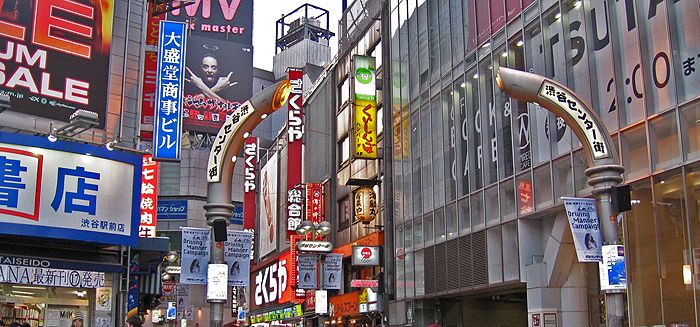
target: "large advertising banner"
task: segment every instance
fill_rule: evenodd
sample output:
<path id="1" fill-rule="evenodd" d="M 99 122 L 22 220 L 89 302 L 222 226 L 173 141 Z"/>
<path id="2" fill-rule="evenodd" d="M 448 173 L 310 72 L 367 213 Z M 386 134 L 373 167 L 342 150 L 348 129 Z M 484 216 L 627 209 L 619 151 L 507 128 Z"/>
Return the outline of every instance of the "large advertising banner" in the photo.
<path id="1" fill-rule="evenodd" d="M 250 274 L 250 265 L 253 236 L 253 232 L 228 230 L 228 236 L 224 246 L 224 250 L 225 260 L 228 264 L 229 273 L 228 276 L 228 286 L 241 287 L 247 287 L 249 282 Z"/>
<path id="2" fill-rule="evenodd" d="M 602 261 L 601 247 L 603 244 L 597 212 L 595 199 L 585 198 L 576 198 L 562 197 L 571 229 L 578 259 L 581 262 L 598 262 Z"/>
<path id="3" fill-rule="evenodd" d="M 187 48 L 186 79 L 184 101 L 184 128 L 188 130 L 215 133 L 224 123 L 227 117 L 241 104 L 252 96 L 252 0 L 219 1 L 203 0 L 194 0 L 195 3 L 173 11 L 167 16 L 169 20 L 184 22 L 188 25 L 189 43 Z M 172 3 L 178 6 L 181 1 L 177 0 Z"/>
<path id="4" fill-rule="evenodd" d="M 109 71 L 109 60 L 112 37 L 112 27 L 114 4 L 112 0 L 85 0 L 80 2 L 63 0 L 0 1 L 0 42 L 4 50 L 0 58 L 0 93 L 10 96 L 11 110 L 62 121 L 69 121 L 69 117 L 78 109 L 83 109 L 96 112 L 99 118 L 99 127 L 104 128 L 107 110 L 107 94 Z"/>
<path id="5" fill-rule="evenodd" d="M 377 121 L 376 90 L 376 75 L 375 60 L 373 57 L 361 56 L 354 56 L 354 123 L 354 131 L 355 135 L 353 145 L 353 158 L 377 159 Z"/>
<path id="6" fill-rule="evenodd" d="M 259 259 L 276 249 L 278 230 L 277 231 L 278 191 L 278 155 L 276 152 L 268 161 L 266 165 L 261 170 L 261 186 L 262 190 L 261 197 L 262 206 L 260 209 L 259 222 L 260 234 Z"/>
<path id="7" fill-rule="evenodd" d="M 103 147 L 63 141 L 50 142 L 48 138 L 6 133 L 0 133 L 0 234 L 10 234 L 26 236 L 35 236 L 122 245 L 134 245 L 137 241 L 142 159 L 140 155 L 108 150 Z"/>
<path id="8" fill-rule="evenodd" d="M 202 285 L 207 283 L 207 265 L 209 261 L 210 247 L 210 232 L 208 228 L 202 228 L 182 227 L 182 246 L 181 271 L 180 282 L 184 284 L 198 284 Z"/>

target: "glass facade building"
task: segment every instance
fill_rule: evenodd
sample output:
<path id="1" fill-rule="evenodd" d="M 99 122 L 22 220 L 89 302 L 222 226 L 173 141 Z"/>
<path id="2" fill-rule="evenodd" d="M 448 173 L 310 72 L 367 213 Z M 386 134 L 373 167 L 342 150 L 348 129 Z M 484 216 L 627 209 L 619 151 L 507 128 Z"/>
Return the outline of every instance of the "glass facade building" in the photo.
<path id="1" fill-rule="evenodd" d="M 633 326 L 671 325 L 698 326 L 700 281 L 700 69 L 700 6 L 697 0 L 656 1 L 456 0 L 391 0 L 385 14 L 391 28 L 383 33 L 390 63 L 391 92 L 386 111 L 391 115 L 394 207 L 395 271 L 394 301 L 389 304 L 390 324 L 465 326 L 527 326 L 528 313 L 549 308 L 558 314 L 559 326 L 595 326 L 602 324 L 597 265 L 577 263 L 562 203 L 561 196 L 591 197 L 584 171 L 587 167 L 580 143 L 563 121 L 539 106 L 510 99 L 494 82 L 498 67 L 508 67 L 544 75 L 568 86 L 595 108 L 613 137 L 625 169 L 624 182 L 632 188 L 632 210 L 622 215 L 620 233 L 626 249 L 628 325 Z M 495 317 L 480 315 L 488 310 L 501 313 Z"/>

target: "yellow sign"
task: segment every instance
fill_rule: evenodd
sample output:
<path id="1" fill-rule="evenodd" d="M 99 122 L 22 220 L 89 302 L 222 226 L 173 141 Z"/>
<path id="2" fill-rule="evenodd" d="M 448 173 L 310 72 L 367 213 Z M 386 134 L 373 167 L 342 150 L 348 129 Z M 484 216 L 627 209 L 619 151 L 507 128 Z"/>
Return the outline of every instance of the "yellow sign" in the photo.
<path id="1" fill-rule="evenodd" d="M 354 117 L 355 122 L 354 129 L 355 136 L 353 144 L 354 148 L 353 153 L 353 158 L 372 159 L 377 159 L 377 118 L 375 64 L 374 58 L 365 56 L 354 56 L 355 71 L 354 78 L 354 104 L 355 108 Z"/>

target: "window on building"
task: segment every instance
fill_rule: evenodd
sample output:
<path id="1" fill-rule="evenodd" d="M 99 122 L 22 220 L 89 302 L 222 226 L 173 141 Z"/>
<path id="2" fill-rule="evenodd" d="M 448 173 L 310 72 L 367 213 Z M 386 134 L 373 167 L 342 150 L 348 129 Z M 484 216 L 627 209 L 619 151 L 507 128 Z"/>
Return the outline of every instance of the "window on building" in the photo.
<path id="1" fill-rule="evenodd" d="M 345 104 L 349 99 L 350 93 L 350 79 L 346 76 L 341 83 L 339 89 L 339 105 L 341 106 Z"/>
<path id="2" fill-rule="evenodd" d="M 649 156 L 647 150 L 647 142 L 645 130 L 645 125 L 642 124 L 626 130 L 621 133 L 621 140 L 622 158 L 623 164 L 626 168 L 625 173 L 628 179 L 634 179 L 649 174 Z"/>
<path id="3" fill-rule="evenodd" d="M 689 161 L 700 157 L 700 102 L 696 102 L 685 106 L 680 109 L 681 130 L 683 131 L 681 134 L 683 144 L 682 144 L 684 153 L 683 154 L 685 160 Z"/>
<path id="4" fill-rule="evenodd" d="M 348 136 L 345 136 L 340 143 L 340 148 L 338 152 L 340 153 L 340 161 L 341 165 L 350 159 L 350 140 Z"/>

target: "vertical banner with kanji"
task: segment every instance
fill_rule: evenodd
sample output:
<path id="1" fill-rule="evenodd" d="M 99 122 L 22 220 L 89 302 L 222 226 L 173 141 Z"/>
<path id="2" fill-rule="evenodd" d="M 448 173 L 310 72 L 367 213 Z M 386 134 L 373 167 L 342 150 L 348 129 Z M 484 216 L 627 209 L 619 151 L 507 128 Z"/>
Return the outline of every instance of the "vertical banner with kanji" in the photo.
<path id="1" fill-rule="evenodd" d="M 302 107 L 303 101 L 303 73 L 301 69 L 295 68 L 290 68 L 288 74 L 291 85 L 291 89 L 288 104 L 287 134 L 288 138 L 288 157 L 287 182 L 288 192 L 292 192 L 302 181 L 302 148 L 304 131 L 303 120 L 303 111 Z M 295 233 L 297 217 L 288 216 L 287 233 L 288 238 Z M 299 218 L 298 223 L 301 223 Z"/>
<path id="2" fill-rule="evenodd" d="M 257 209 L 256 205 L 257 183 L 257 178 L 258 174 L 257 167 L 259 151 L 258 146 L 258 141 L 257 137 L 251 136 L 245 139 L 244 148 L 244 181 L 243 228 L 246 230 L 254 230 Z"/>
<path id="3" fill-rule="evenodd" d="M 302 184 L 298 184 L 290 188 L 287 193 L 287 232 L 290 237 L 294 234 L 299 226 L 300 226 L 303 219 L 303 211 L 304 193 Z"/>
<path id="4" fill-rule="evenodd" d="M 355 55 L 354 58 L 354 121 L 354 131 L 355 135 L 353 145 L 353 158 L 373 159 L 377 159 L 377 121 L 375 65 L 375 59 L 372 57 Z"/>
<path id="5" fill-rule="evenodd" d="M 153 152 L 155 160 L 162 160 L 179 161 L 181 152 L 182 120 L 182 88 L 183 84 L 186 40 L 186 24 L 178 22 L 166 21 L 160 21 L 160 27 L 158 61 L 156 85 L 155 121 L 153 141 Z"/>
<path id="6" fill-rule="evenodd" d="M 143 157 L 142 167 L 141 190 L 140 213 L 139 237 L 156 237 L 157 202 L 158 167 L 158 163 L 154 161 L 151 154 L 145 154 Z"/>
<path id="7" fill-rule="evenodd" d="M 143 86 L 142 92 L 141 113 L 141 120 L 140 137 L 144 140 L 152 140 L 153 136 L 155 97 L 156 84 L 157 56 L 156 48 L 158 44 L 159 28 L 160 22 L 163 18 L 163 15 L 152 16 L 155 7 L 152 2 L 147 2 L 148 12 L 146 39 L 146 48 L 144 59 L 144 67 L 142 80 Z"/>
<path id="8" fill-rule="evenodd" d="M 324 189 L 323 184 L 317 183 L 307 183 L 306 206 L 306 219 L 318 224 L 324 220 Z"/>

